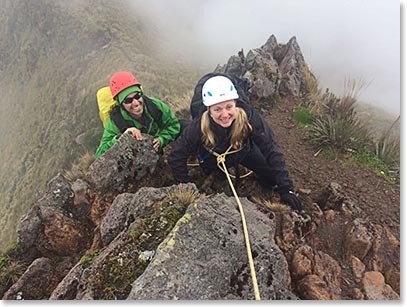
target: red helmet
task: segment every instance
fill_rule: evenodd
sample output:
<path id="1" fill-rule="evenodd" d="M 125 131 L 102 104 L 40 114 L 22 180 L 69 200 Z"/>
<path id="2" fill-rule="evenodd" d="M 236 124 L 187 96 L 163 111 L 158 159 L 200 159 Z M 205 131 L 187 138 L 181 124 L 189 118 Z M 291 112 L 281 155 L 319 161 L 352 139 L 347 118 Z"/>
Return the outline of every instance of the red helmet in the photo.
<path id="1" fill-rule="evenodd" d="M 141 83 L 130 73 L 125 71 L 121 71 L 116 73 L 111 77 L 110 82 L 110 87 L 111 93 L 114 99 L 122 90 L 134 85 L 139 86 L 141 87 Z"/>

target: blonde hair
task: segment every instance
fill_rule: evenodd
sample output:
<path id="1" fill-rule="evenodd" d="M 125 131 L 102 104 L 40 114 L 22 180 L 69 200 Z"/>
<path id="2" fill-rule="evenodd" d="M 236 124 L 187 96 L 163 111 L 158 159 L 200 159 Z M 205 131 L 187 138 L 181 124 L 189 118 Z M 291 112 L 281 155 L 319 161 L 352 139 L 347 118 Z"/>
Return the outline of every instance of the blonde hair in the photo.
<path id="1" fill-rule="evenodd" d="M 249 134 L 252 130 L 252 126 L 250 124 L 246 113 L 243 109 L 236 107 L 237 115 L 231 128 L 230 143 L 234 149 L 239 149 L 243 145 Z M 206 147 L 211 148 L 216 147 L 217 143 L 217 137 L 214 132 L 210 128 L 209 110 L 208 110 L 203 113 L 201 121 L 201 130 L 203 134 L 202 139 Z"/>

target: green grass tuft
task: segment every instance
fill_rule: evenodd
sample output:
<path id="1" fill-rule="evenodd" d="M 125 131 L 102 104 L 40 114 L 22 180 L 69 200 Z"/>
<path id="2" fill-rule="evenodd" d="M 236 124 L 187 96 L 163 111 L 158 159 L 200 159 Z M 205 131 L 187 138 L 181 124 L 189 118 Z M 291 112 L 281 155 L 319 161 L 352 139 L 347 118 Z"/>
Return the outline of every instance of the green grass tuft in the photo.
<path id="1" fill-rule="evenodd" d="M 312 110 L 309 108 L 301 106 L 298 106 L 294 108 L 293 114 L 293 118 L 294 122 L 300 126 L 305 127 L 307 127 L 312 124 L 314 117 Z"/>

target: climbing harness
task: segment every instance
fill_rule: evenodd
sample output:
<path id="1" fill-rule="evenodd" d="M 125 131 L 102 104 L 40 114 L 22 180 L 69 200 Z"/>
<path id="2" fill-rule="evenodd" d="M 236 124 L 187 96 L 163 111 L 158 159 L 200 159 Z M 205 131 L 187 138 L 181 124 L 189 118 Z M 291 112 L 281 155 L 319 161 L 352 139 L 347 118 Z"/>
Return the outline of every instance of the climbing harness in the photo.
<path id="1" fill-rule="evenodd" d="M 217 154 L 217 164 L 220 169 L 225 173 L 232 191 L 235 198 L 237 202 L 241 216 L 242 221 L 245 240 L 248 258 L 251 274 L 253 284 L 255 299 L 257 300 L 261 300 L 259 292 L 257 280 L 252 255 L 249 238 L 246 223 L 245 217 L 242 205 L 231 180 L 231 176 L 228 172 L 227 168 L 225 164 L 226 160 L 226 155 L 241 150 L 229 151 L 232 147 L 231 145 L 223 154 Z"/>

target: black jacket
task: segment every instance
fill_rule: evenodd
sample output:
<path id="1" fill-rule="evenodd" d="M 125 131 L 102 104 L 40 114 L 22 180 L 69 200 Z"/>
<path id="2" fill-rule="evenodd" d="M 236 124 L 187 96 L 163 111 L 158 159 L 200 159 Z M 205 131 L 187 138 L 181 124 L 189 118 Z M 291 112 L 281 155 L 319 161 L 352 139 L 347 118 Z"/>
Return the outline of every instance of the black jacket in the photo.
<path id="1" fill-rule="evenodd" d="M 293 189 L 293 184 L 285 165 L 284 157 L 280 147 L 277 143 L 274 134 L 269 126 L 258 112 L 246 104 L 243 108 L 248 115 L 253 129 L 240 151 L 226 156 L 226 163 L 227 167 L 235 166 L 243 162 L 248 155 L 255 151 L 256 146 L 261 154 L 261 159 L 265 159 L 267 165 L 267 169 L 262 168 L 262 172 L 267 172 L 267 174 L 257 174 L 264 178 L 267 177 L 268 184 L 279 192 L 286 192 Z M 203 167 L 209 170 L 214 170 L 217 168 L 216 157 L 207 150 L 204 145 L 202 139 L 202 134 L 200 126 L 201 122 L 201 116 L 194 120 L 182 133 L 174 143 L 168 161 L 172 169 L 174 177 L 178 182 L 189 182 L 190 178 L 188 174 L 187 163 L 188 157 L 192 154 L 196 155 L 201 162 Z M 218 125 L 211 119 L 210 127 L 220 139 L 215 151 L 222 154 L 230 146 L 229 137 L 229 128 L 224 128 Z M 249 168 L 251 166 L 245 165 Z"/>

